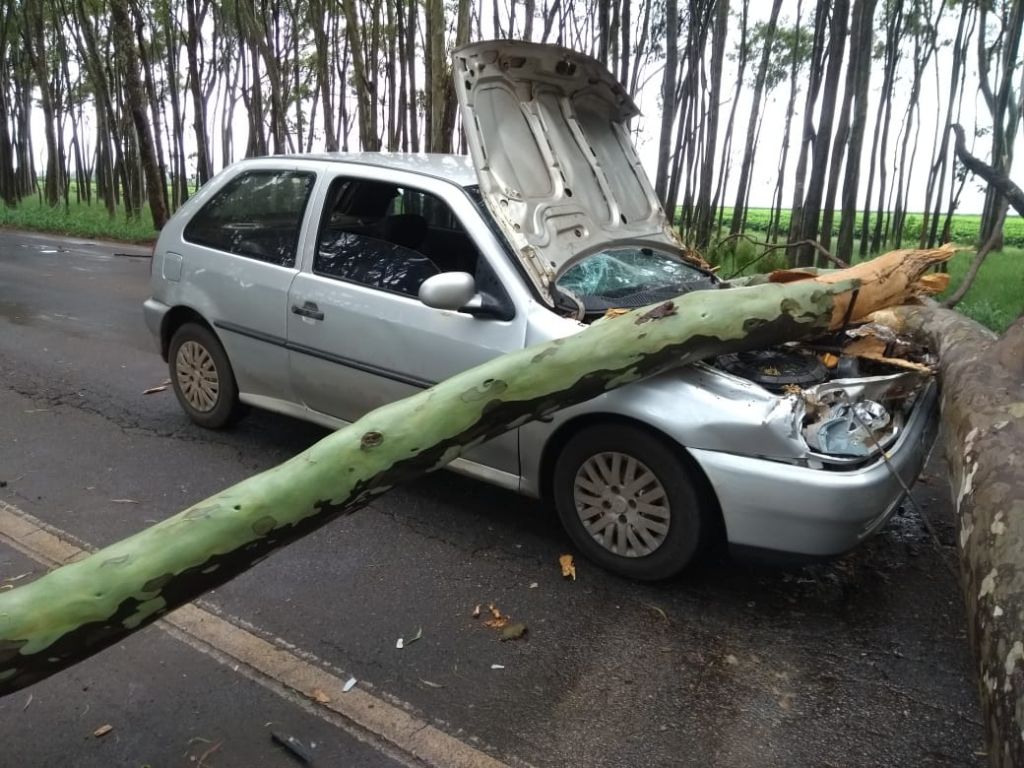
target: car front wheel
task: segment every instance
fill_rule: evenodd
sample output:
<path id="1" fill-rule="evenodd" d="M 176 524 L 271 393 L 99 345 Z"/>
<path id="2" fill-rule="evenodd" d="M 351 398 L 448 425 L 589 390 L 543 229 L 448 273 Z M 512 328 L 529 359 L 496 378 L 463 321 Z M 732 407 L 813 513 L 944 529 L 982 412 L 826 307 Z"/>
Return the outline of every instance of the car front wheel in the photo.
<path id="1" fill-rule="evenodd" d="M 573 541 L 587 557 L 607 569 L 627 577 L 642 580 L 657 580 L 671 577 L 685 568 L 698 552 L 709 529 L 708 515 L 691 480 L 690 471 L 675 449 L 664 439 L 633 425 L 600 425 L 583 429 L 570 439 L 556 461 L 553 478 L 554 501 L 562 524 Z"/>
<path id="2" fill-rule="evenodd" d="M 183 409 L 192 421 L 201 426 L 212 429 L 222 428 L 233 422 L 239 414 L 238 390 L 233 373 L 226 354 L 217 337 L 205 326 L 194 323 L 186 323 L 175 332 L 171 340 L 168 357 L 172 386 Z"/>

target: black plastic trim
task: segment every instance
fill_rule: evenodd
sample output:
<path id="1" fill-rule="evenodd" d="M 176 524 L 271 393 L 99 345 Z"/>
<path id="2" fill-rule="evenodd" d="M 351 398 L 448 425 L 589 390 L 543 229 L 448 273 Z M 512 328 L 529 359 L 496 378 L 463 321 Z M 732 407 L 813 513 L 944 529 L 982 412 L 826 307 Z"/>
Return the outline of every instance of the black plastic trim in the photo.
<path id="1" fill-rule="evenodd" d="M 224 321 L 214 321 L 215 327 L 313 357 L 422 389 L 426 389 L 437 383 L 424 379 L 408 375 L 389 369 L 338 355 L 315 348 L 290 342 L 285 339 Z"/>

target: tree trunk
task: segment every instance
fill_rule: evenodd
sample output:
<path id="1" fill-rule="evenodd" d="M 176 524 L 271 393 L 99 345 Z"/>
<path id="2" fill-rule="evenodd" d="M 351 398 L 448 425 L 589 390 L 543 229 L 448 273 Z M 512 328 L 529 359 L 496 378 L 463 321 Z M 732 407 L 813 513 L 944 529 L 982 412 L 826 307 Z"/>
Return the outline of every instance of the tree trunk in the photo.
<path id="1" fill-rule="evenodd" d="M 131 35 L 132 25 L 130 12 L 126 0 L 111 0 L 110 5 L 113 32 L 124 63 L 124 80 L 129 109 L 137 136 L 140 160 L 146 181 L 147 191 L 154 228 L 160 230 L 167 221 L 166 192 L 162 184 L 148 116 L 145 96 L 139 77 L 139 58 Z"/>
<path id="2" fill-rule="evenodd" d="M 801 235 L 799 239 L 813 241 L 817 239 L 820 208 L 824 190 L 835 107 L 844 55 L 848 27 L 849 5 L 848 0 L 837 0 L 832 5 L 832 21 L 827 52 L 828 66 L 823 86 L 824 92 L 821 109 L 821 115 L 814 140 L 812 169 L 807 185 L 807 194 L 802 204 Z M 807 266 L 814 263 L 815 250 L 806 244 L 798 251 L 797 264 Z"/>
<path id="3" fill-rule="evenodd" d="M 121 542 L 15 590 L 0 593 L 0 696 L 21 689 L 114 643 L 171 610 L 243 572 L 275 550 L 307 534 L 340 515 L 350 514 L 393 486 L 444 466 L 466 449 L 531 419 L 539 418 L 634 380 L 719 353 L 763 347 L 780 341 L 818 335 L 842 323 L 854 284 L 846 280 L 827 285 L 812 280 L 799 283 L 696 293 L 592 325 L 576 335 L 497 358 L 413 396 L 376 410 L 282 465 L 247 480 Z"/>
<path id="4" fill-rule="evenodd" d="M 1019 577 L 1024 549 L 1024 471 L 1018 459 L 1024 440 L 1024 317 L 1018 319 L 1001 339 L 993 340 L 992 334 L 973 321 L 952 310 L 927 307 L 902 307 L 876 314 L 875 318 L 899 331 L 923 339 L 938 355 L 945 454 L 950 466 L 950 484 L 956 507 L 960 560 L 969 634 L 976 662 L 989 765 L 1007 767 L 1024 765 L 1024 590 Z"/>
<path id="5" fill-rule="evenodd" d="M 814 35 L 811 57 L 808 67 L 809 81 L 803 115 L 803 130 L 795 174 L 795 182 L 790 220 L 789 242 L 798 242 L 802 237 L 807 163 L 816 138 L 813 113 L 821 87 L 821 77 L 828 26 L 827 19 L 830 0 L 819 0 L 815 12 Z M 796 247 L 787 252 L 790 264 L 795 265 L 800 264 L 804 256 Z"/>
<path id="6" fill-rule="evenodd" d="M 755 151 L 755 135 L 767 71 L 770 60 L 777 22 L 782 0 L 774 0 L 763 43 L 762 56 L 756 77 L 750 112 L 737 192 L 729 234 L 738 234 L 741 228 L 745 207 L 745 203 Z"/>
<path id="7" fill-rule="evenodd" d="M 380 145 L 377 132 L 376 95 L 376 80 L 370 78 L 364 56 L 363 35 L 356 7 L 355 0 L 341 0 L 346 20 L 346 33 L 352 58 L 353 70 L 353 79 L 357 96 L 359 136 L 361 148 L 366 151 L 379 151 Z M 376 67 L 376 61 L 371 64 Z"/>
<path id="8" fill-rule="evenodd" d="M 673 139 L 672 129 L 677 109 L 677 76 L 679 52 L 678 47 L 678 27 L 679 17 L 677 0 L 666 0 L 665 12 L 666 26 L 666 39 L 665 62 L 661 92 L 662 98 L 662 111 L 655 182 L 655 192 L 672 219 L 674 201 L 668 200 L 669 176 Z"/>
<path id="9" fill-rule="evenodd" d="M 206 113 L 207 105 L 202 90 L 198 57 L 198 51 L 200 28 L 205 16 L 205 6 L 199 7 L 199 0 L 185 0 L 187 19 L 187 27 L 185 48 L 193 106 L 193 126 L 196 138 L 197 177 L 200 185 L 205 184 L 213 175 L 212 159 L 209 144 Z"/>
<path id="10" fill-rule="evenodd" d="M 719 106 L 721 98 L 721 85 L 724 55 L 728 31 L 729 7 L 729 0 L 718 0 L 713 33 L 709 103 L 707 119 L 707 133 L 703 148 L 703 154 L 694 216 L 695 222 L 695 244 L 698 249 L 705 250 L 710 243 L 715 219 L 715 212 L 711 203 L 712 181 L 717 145 Z"/>
<path id="11" fill-rule="evenodd" d="M 841 215 L 837 246 L 835 255 L 841 260 L 851 263 L 853 252 L 853 239 L 857 210 L 856 198 L 859 186 L 860 165 L 864 134 L 867 117 L 868 95 L 873 45 L 873 19 L 876 0 L 861 0 L 864 6 L 861 10 L 856 40 L 851 43 L 851 50 L 857 48 L 854 109 L 849 138 L 848 159 L 841 200 Z"/>
<path id="12" fill-rule="evenodd" d="M 980 89 L 991 114 L 992 122 L 992 148 L 991 165 L 997 172 L 1008 174 L 1012 168 L 1013 150 L 1020 118 L 1017 96 L 1013 90 L 1013 76 L 1019 71 L 1017 56 L 1024 28 L 1024 0 L 1014 0 L 1005 4 L 1000 15 L 1001 27 L 999 36 L 992 48 L 987 48 L 985 42 L 985 30 L 989 6 L 985 3 L 979 4 L 980 16 L 978 27 L 978 64 Z M 986 241 L 990 236 L 999 213 L 999 192 L 990 188 L 986 195 L 978 241 Z M 997 82 L 994 89 L 989 81 L 990 63 L 989 57 L 998 49 L 1002 72 L 996 71 Z M 997 250 L 1003 245 L 999 241 Z"/>

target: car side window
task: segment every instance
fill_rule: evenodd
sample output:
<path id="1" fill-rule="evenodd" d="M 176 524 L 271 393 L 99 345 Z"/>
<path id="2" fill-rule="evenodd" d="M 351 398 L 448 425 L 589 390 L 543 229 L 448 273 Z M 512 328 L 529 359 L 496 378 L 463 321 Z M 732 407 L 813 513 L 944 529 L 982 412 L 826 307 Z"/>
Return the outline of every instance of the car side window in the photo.
<path id="1" fill-rule="evenodd" d="M 275 170 L 255 170 L 240 174 L 217 193 L 196 213 L 185 227 L 184 237 L 187 241 L 280 266 L 291 267 L 295 264 L 299 235 L 306 206 L 315 181 L 315 174 L 310 172 Z"/>
<path id="2" fill-rule="evenodd" d="M 315 273 L 337 278 L 404 295 L 417 296 L 421 283 L 433 275 L 448 271 L 465 271 L 476 274 L 480 253 L 445 201 L 430 193 L 385 182 L 361 179 L 337 178 L 329 189 L 319 231 L 313 269 Z"/>

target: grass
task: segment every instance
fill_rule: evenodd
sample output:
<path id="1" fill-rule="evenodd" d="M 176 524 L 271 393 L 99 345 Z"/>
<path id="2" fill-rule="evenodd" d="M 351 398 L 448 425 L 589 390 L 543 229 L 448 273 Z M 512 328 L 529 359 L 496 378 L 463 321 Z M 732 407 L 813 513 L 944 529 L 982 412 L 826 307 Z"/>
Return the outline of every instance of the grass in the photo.
<path id="1" fill-rule="evenodd" d="M 118 208 L 114 218 L 110 218 L 103 204 L 95 201 L 91 205 L 76 202 L 73 198 L 67 208 L 62 205 L 57 208 L 52 208 L 41 201 L 37 195 L 22 200 L 15 209 L 0 205 L 0 227 L 28 230 L 80 237 L 123 241 L 137 243 L 154 241 L 157 237 L 148 206 L 144 206 L 138 217 L 130 219 L 126 217 L 123 208 Z"/>
<path id="2" fill-rule="evenodd" d="M 981 268 L 970 290 L 956 308 L 992 330 L 1001 333 L 1018 317 L 1024 314 L 1024 248 L 1008 247 L 1000 251 L 989 254 Z M 951 285 L 955 288 L 963 277 L 973 257 L 974 253 L 962 253 L 954 257 L 949 263 L 949 271 L 951 275 Z"/>

